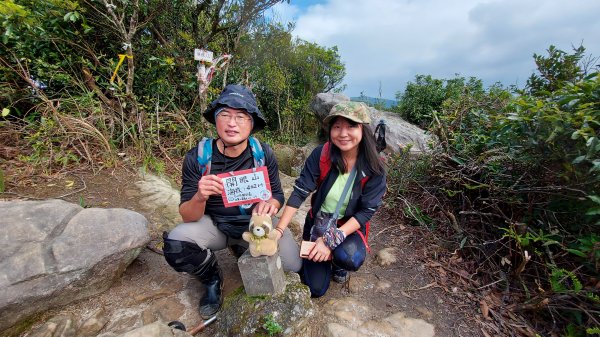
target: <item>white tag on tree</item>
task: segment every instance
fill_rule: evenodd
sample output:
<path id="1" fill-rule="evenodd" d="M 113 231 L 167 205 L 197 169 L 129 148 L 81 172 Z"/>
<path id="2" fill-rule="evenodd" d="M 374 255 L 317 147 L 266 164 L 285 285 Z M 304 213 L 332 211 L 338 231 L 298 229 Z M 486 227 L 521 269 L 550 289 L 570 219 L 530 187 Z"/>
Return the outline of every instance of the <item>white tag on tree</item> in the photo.
<path id="1" fill-rule="evenodd" d="M 212 63 L 213 61 L 213 52 L 207 50 L 201 49 L 195 49 L 194 52 L 194 59 L 201 62 Z"/>

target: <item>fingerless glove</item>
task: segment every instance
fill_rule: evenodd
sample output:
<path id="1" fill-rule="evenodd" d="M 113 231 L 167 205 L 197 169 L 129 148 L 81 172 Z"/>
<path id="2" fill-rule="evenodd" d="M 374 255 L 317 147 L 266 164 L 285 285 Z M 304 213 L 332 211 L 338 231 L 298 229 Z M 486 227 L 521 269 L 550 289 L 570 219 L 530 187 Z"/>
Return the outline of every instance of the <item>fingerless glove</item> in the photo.
<path id="1" fill-rule="evenodd" d="M 332 251 L 340 244 L 344 241 L 346 236 L 343 231 L 336 227 L 332 226 L 326 230 L 322 237 L 326 246 L 328 246 Z"/>

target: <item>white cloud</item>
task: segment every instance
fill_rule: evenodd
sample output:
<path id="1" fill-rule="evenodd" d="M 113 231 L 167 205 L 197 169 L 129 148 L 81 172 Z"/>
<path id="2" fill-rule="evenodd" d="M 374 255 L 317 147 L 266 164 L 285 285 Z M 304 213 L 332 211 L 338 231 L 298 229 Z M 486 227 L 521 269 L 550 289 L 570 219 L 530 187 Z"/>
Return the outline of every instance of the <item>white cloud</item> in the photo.
<path id="1" fill-rule="evenodd" d="M 300 13 L 300 8 L 292 4 L 288 4 L 287 2 L 280 2 L 275 5 L 269 9 L 267 13 L 267 17 L 271 18 L 277 21 L 285 24 L 295 21 L 295 19 Z"/>
<path id="2" fill-rule="evenodd" d="M 589 54 L 600 56 L 600 47 L 596 41 L 600 33 L 600 21 L 596 18 L 600 10 L 600 2 L 588 0 L 503 0 L 489 1 L 473 0 L 453 1 L 431 0 L 376 0 L 372 1 L 348 0 L 331 0 L 324 3 L 302 8 L 284 3 L 278 8 L 285 8 L 297 22 L 294 33 L 301 38 L 328 47 L 337 46 L 347 71 L 345 82 L 347 86 L 346 95 L 357 96 L 362 90 L 366 95 L 378 96 L 381 81 L 383 97 L 391 98 L 418 74 L 428 74 L 440 78 L 452 78 L 457 72 L 462 76 L 473 76 L 483 79 L 487 86 L 499 81 L 505 84 L 516 84 L 523 86 L 527 77 L 534 71 L 533 53 L 544 54 L 551 43 L 566 51 L 582 42 Z"/>

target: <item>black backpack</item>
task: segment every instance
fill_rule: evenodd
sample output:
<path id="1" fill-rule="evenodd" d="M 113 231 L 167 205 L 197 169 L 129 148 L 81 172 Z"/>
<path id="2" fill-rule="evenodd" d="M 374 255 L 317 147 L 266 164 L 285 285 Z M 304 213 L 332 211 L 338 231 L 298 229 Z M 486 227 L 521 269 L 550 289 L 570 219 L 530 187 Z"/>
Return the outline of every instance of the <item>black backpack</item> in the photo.
<path id="1" fill-rule="evenodd" d="M 375 129 L 374 134 L 374 135 L 376 142 L 376 149 L 379 153 L 383 151 L 387 146 L 386 140 L 385 137 L 386 127 L 385 120 L 381 119 Z"/>

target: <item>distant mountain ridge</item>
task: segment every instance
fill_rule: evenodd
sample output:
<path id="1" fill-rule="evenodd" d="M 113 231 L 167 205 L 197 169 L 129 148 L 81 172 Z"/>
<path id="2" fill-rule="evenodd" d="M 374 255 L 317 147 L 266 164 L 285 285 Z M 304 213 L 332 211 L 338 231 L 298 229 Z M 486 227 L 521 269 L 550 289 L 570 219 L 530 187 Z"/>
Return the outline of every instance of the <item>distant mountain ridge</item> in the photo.
<path id="1" fill-rule="evenodd" d="M 374 106 L 377 104 L 382 104 L 386 109 L 397 105 L 399 101 L 388 99 L 371 97 L 367 96 L 361 96 L 357 97 L 350 97 L 350 100 L 353 101 L 359 102 L 363 102 L 370 106 Z"/>

